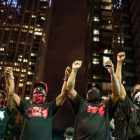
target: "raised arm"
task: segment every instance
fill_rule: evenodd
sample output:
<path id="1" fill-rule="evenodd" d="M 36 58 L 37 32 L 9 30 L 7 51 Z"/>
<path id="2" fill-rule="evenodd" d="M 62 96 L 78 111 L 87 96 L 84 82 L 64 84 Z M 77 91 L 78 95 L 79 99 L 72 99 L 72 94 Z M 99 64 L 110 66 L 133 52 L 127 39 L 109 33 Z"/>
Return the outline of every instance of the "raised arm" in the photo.
<path id="1" fill-rule="evenodd" d="M 106 67 L 108 70 L 111 76 L 112 88 L 112 90 L 111 99 L 114 104 L 117 103 L 118 99 L 119 99 L 120 91 L 120 85 L 115 73 L 114 72 L 114 66 L 111 60 L 108 60 L 105 64 L 105 65 L 109 65 L 111 67 Z"/>
<path id="2" fill-rule="evenodd" d="M 15 93 L 15 86 L 13 72 L 13 68 L 11 67 L 6 67 L 5 72 L 4 70 L 5 75 L 8 75 L 5 77 L 6 81 L 6 86 L 8 94 L 7 105 L 9 110 L 11 110 L 13 106 L 13 101 L 16 105 L 17 106 L 21 105 L 20 104 L 20 97 L 16 94 Z"/>
<path id="3" fill-rule="evenodd" d="M 78 70 L 81 66 L 82 65 L 82 61 L 78 61 L 80 60 L 76 61 L 72 64 L 72 71 L 70 75 L 67 83 L 67 87 L 68 95 L 72 102 L 73 101 L 74 101 L 76 97 L 77 93 L 74 88 L 75 88 L 75 83 L 76 75 Z"/>
<path id="4" fill-rule="evenodd" d="M 61 106 L 63 103 L 67 95 L 66 91 L 67 93 L 66 88 L 67 81 L 69 77 L 71 72 L 71 68 L 69 67 L 67 67 L 65 71 L 65 75 L 63 81 L 64 79 L 63 87 L 62 85 L 61 93 L 56 99 L 56 104 L 57 106 Z"/>
<path id="5" fill-rule="evenodd" d="M 122 71 L 121 73 L 122 69 L 122 65 L 125 58 L 125 52 L 121 52 L 119 53 L 118 53 L 117 57 L 117 61 L 116 74 L 117 78 L 120 82 L 120 99 L 123 103 L 124 101 L 126 96 L 126 92 L 122 83 Z"/>

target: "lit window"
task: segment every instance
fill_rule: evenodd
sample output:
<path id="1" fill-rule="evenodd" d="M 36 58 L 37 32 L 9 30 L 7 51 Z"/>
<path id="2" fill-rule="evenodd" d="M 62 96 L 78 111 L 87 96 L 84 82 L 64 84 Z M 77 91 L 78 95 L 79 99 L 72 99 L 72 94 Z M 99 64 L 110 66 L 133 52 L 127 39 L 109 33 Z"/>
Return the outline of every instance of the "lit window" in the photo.
<path id="1" fill-rule="evenodd" d="M 25 74 L 21 74 L 21 77 L 25 77 Z"/>
<path id="2" fill-rule="evenodd" d="M 23 83 L 19 83 L 19 87 L 23 87 Z"/>
<path id="3" fill-rule="evenodd" d="M 0 48 L 0 51 L 4 51 L 4 48 Z"/>
<path id="4" fill-rule="evenodd" d="M 99 30 L 93 30 L 93 34 L 97 34 L 95 35 L 99 34 Z"/>
<path id="5" fill-rule="evenodd" d="M 23 62 L 28 62 L 28 60 L 27 59 L 23 59 Z"/>
<path id="6" fill-rule="evenodd" d="M 10 40 L 10 43 L 13 43 L 13 40 Z"/>
<path id="7" fill-rule="evenodd" d="M 101 9 L 110 10 L 112 9 L 111 5 L 103 5 L 102 4 Z"/>
<path id="8" fill-rule="evenodd" d="M 44 29 L 40 28 L 35 28 L 35 31 L 42 31 Z"/>
<path id="9" fill-rule="evenodd" d="M 41 17 L 42 20 L 45 20 L 45 17 Z"/>
<path id="10" fill-rule="evenodd" d="M 26 72 L 26 69 L 22 69 L 22 72 Z"/>
<path id="11" fill-rule="evenodd" d="M 42 35 L 42 32 L 34 32 L 34 35 Z"/>
<path id="12" fill-rule="evenodd" d="M 99 17 L 94 17 L 93 20 L 95 21 L 99 21 Z"/>
<path id="13" fill-rule="evenodd" d="M 27 81 L 26 84 L 28 85 L 32 85 L 32 82 L 31 81 Z"/>
<path id="14" fill-rule="evenodd" d="M 93 41 L 98 42 L 99 42 L 99 37 L 93 37 Z"/>
<path id="15" fill-rule="evenodd" d="M 104 52 L 104 54 L 112 54 L 113 53 L 112 50 L 105 49 Z"/>
<path id="16" fill-rule="evenodd" d="M 21 58 L 17 58 L 19 59 L 17 60 L 21 62 L 23 60 Z"/>
<path id="17" fill-rule="evenodd" d="M 36 16 L 34 15 L 32 15 L 32 18 L 36 18 Z"/>
<path id="18" fill-rule="evenodd" d="M 97 58 L 93 58 L 93 64 L 99 64 L 99 59 Z"/>
<path id="19" fill-rule="evenodd" d="M 24 28 L 28 28 L 28 26 L 26 25 L 21 26 Z"/>
<path id="20" fill-rule="evenodd" d="M 26 96 L 25 99 L 26 100 L 30 100 L 30 97 Z"/>
<path id="21" fill-rule="evenodd" d="M 99 77 L 97 75 L 93 75 L 93 79 L 98 79 Z"/>
<path id="22" fill-rule="evenodd" d="M 106 2 L 111 3 L 113 1 L 111 0 L 102 0 L 102 2 Z"/>
<path id="23" fill-rule="evenodd" d="M 99 56 L 99 53 L 93 53 L 93 56 Z"/>
<path id="24" fill-rule="evenodd" d="M 16 69 L 14 70 L 19 72 L 21 70 L 18 68 L 14 68 Z"/>
<path id="25" fill-rule="evenodd" d="M 28 71 L 28 75 L 32 75 L 34 74 L 30 71 Z"/>
<path id="26" fill-rule="evenodd" d="M 20 82 L 24 82 L 24 79 L 20 79 Z"/>
<path id="27" fill-rule="evenodd" d="M 31 56 L 37 56 L 37 53 L 31 53 Z"/>
<path id="28" fill-rule="evenodd" d="M 29 30 L 29 33 L 33 33 L 33 31 L 31 30 Z"/>

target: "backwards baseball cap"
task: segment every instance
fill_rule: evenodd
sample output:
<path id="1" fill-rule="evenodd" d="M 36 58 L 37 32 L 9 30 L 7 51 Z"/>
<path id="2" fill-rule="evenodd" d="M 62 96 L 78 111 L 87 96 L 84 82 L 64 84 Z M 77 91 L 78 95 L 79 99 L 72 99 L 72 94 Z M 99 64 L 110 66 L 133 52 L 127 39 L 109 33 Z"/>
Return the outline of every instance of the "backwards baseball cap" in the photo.
<path id="1" fill-rule="evenodd" d="M 88 92 L 88 90 L 92 87 L 96 87 L 100 92 L 100 84 L 96 82 L 91 82 L 87 84 L 86 88 L 86 92 Z"/>
<path id="2" fill-rule="evenodd" d="M 34 88 L 38 87 L 38 86 L 42 87 L 48 94 L 48 89 L 47 84 L 46 84 L 43 82 L 38 82 L 34 84 Z"/>
<path id="3" fill-rule="evenodd" d="M 5 100 L 6 98 L 6 93 L 2 90 L 0 90 L 0 92 L 4 97 Z"/>

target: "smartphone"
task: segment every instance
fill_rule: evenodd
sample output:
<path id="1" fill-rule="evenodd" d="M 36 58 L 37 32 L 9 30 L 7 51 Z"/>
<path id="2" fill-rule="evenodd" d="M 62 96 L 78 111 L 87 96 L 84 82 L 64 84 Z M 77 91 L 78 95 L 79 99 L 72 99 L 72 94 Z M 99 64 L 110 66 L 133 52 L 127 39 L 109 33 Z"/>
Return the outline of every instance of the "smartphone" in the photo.
<path id="1" fill-rule="evenodd" d="M 103 66 L 106 67 L 112 67 L 109 65 L 105 65 L 105 64 L 109 59 L 110 61 L 110 58 L 106 56 L 103 56 Z"/>

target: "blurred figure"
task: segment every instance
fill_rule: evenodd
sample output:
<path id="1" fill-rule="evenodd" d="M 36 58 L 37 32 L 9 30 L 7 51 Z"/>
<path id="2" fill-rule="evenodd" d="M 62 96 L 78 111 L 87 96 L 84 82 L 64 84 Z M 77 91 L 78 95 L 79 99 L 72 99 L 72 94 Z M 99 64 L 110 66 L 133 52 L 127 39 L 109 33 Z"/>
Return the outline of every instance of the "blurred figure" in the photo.
<path id="1" fill-rule="evenodd" d="M 65 132 L 64 135 L 64 136 L 66 139 L 67 140 L 72 140 L 74 132 L 74 129 L 72 127 L 68 127 Z"/>

